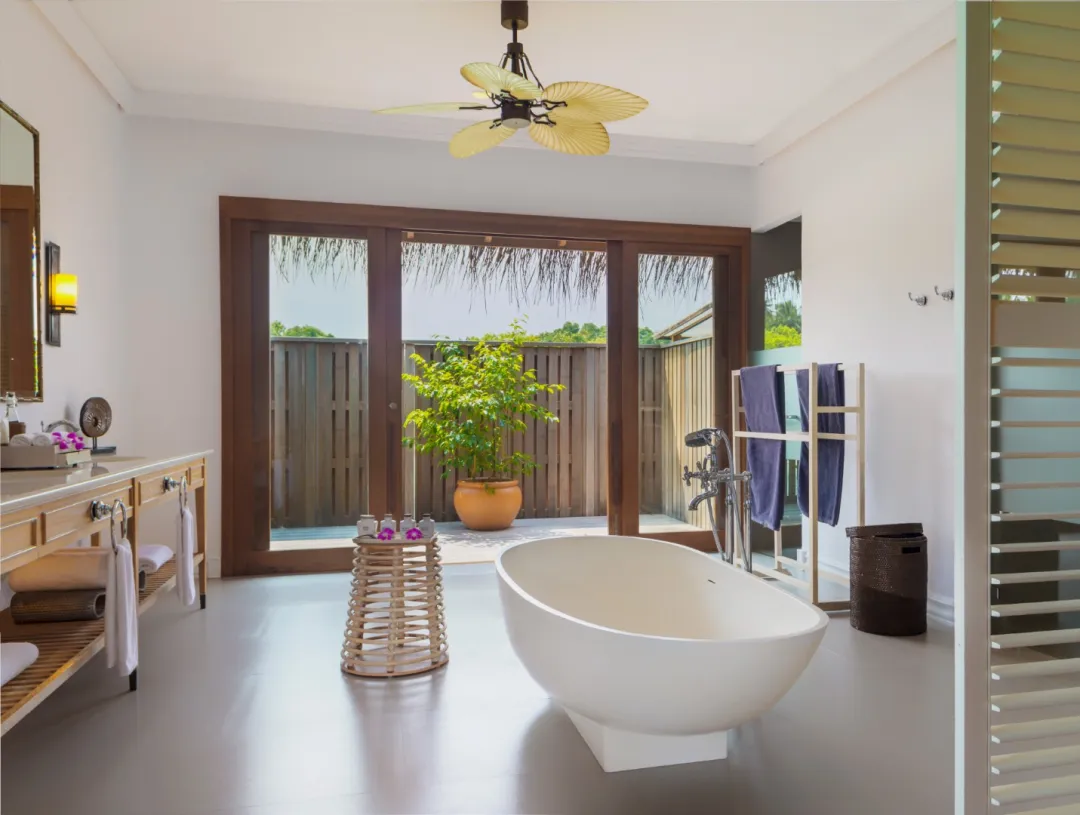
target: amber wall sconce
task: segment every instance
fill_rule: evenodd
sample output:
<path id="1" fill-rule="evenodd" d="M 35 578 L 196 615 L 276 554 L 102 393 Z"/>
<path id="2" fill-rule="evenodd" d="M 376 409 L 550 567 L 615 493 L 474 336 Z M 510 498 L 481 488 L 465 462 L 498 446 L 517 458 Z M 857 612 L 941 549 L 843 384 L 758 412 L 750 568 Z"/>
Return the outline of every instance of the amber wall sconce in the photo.
<path id="1" fill-rule="evenodd" d="M 60 246 L 50 242 L 45 246 L 46 286 L 46 343 L 55 346 L 61 346 L 60 319 L 62 315 L 73 315 L 77 313 L 78 288 L 77 275 L 60 272 Z"/>

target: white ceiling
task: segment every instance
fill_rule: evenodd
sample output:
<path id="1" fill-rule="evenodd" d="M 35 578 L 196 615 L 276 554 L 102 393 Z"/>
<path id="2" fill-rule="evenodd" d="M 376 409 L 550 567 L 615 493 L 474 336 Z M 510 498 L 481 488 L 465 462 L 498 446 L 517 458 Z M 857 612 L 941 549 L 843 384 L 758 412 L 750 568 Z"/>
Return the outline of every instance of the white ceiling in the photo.
<path id="1" fill-rule="evenodd" d="M 533 0 L 530 25 L 521 37 L 542 81 L 585 80 L 617 86 L 646 97 L 652 105 L 641 116 L 611 126 L 614 134 L 714 144 L 754 145 L 793 120 L 805 116 L 832 90 L 851 85 L 889 61 L 887 55 L 918 35 L 943 13 L 943 0 L 741 0 L 718 2 L 671 0 L 587 1 Z M 500 27 L 498 0 L 471 1 L 439 0 L 293 0 L 289 2 L 196 0 L 72 0 L 77 17 L 138 96 L 183 95 L 186 108 L 201 102 L 220 110 L 224 99 L 356 112 L 420 102 L 469 100 L 470 88 L 457 71 L 467 61 L 498 61 L 510 34 Z"/>

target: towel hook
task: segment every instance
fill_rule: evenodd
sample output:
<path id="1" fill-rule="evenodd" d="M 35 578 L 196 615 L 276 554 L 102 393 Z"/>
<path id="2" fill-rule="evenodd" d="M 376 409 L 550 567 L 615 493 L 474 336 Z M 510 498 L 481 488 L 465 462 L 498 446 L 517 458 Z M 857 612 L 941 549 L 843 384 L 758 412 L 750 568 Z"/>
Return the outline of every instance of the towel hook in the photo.
<path id="1" fill-rule="evenodd" d="M 128 523 L 127 508 L 122 499 L 117 498 L 111 506 L 110 535 L 112 544 L 115 550 L 118 545 L 115 534 L 116 512 L 118 505 L 120 510 L 121 520 L 121 538 L 126 539 L 128 535 Z"/>
<path id="2" fill-rule="evenodd" d="M 908 298 L 919 306 L 922 307 L 927 305 L 928 299 L 926 295 L 915 296 L 910 292 L 908 292 Z"/>
<path id="3" fill-rule="evenodd" d="M 935 284 L 934 289 L 934 293 L 946 301 L 953 301 L 955 294 L 953 289 L 939 290 Z"/>

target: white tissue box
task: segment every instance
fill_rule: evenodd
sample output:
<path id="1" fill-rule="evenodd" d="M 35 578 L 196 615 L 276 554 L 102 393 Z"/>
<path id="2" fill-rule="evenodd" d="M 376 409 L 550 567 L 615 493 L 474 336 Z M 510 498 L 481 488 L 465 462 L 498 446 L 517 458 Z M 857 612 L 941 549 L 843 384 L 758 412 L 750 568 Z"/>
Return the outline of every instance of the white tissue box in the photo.
<path id="1" fill-rule="evenodd" d="M 91 461 L 91 452 L 89 448 L 78 451 L 61 451 L 55 446 L 20 446 L 2 445 L 0 449 L 0 470 L 51 469 L 68 468 L 77 466 L 82 463 Z"/>

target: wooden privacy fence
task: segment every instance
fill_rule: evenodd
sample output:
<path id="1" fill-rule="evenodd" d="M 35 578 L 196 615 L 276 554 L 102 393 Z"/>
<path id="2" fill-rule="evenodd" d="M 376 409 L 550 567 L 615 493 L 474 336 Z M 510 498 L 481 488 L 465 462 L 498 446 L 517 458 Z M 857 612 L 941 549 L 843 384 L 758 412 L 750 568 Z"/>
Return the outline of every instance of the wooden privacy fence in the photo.
<path id="1" fill-rule="evenodd" d="M 366 460 L 368 436 L 366 414 L 368 393 L 367 380 L 368 346 L 366 341 L 271 338 L 271 527 L 303 527 L 351 524 L 367 509 L 367 483 Z"/>
<path id="2" fill-rule="evenodd" d="M 273 528 L 348 525 L 367 510 L 367 341 L 357 340 L 275 338 L 271 339 L 271 521 Z M 566 385 L 565 391 L 539 397 L 560 422 L 548 423 L 529 420 L 527 432 L 512 437 L 512 450 L 530 454 L 538 465 L 534 472 L 522 478 L 523 518 L 602 516 L 607 513 L 607 346 L 595 344 L 529 345 L 524 348 L 524 367 L 536 369 L 539 382 Z M 700 339 L 659 347 L 642 347 L 639 353 L 641 510 L 704 525 L 704 511 L 688 512 L 686 506 L 693 493 L 679 480 L 683 463 L 692 464 L 693 453 L 682 444 L 685 433 L 713 423 L 712 339 Z M 442 477 L 439 457 L 403 451 L 405 509 L 416 514 L 429 513 L 437 520 L 456 520 L 451 501 L 457 473 Z M 431 360 L 436 342 L 408 342 L 403 347 L 404 371 L 415 372 L 412 353 Z M 403 417 L 421 402 L 411 387 L 403 387 Z"/>

